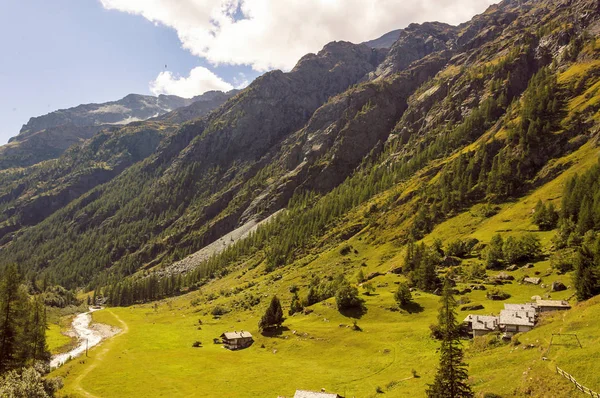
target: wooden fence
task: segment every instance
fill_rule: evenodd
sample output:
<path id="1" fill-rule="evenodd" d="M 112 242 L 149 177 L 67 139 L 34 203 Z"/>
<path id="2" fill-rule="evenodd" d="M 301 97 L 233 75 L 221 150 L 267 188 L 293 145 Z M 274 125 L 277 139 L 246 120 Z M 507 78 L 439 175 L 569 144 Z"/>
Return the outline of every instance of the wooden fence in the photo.
<path id="1" fill-rule="evenodd" d="M 574 377 L 561 369 L 557 366 L 556 369 L 557 373 L 568 379 L 570 381 L 575 384 L 576 388 L 584 393 L 589 395 L 593 397 L 594 398 L 600 398 L 600 393 L 595 392 L 592 390 L 578 383 Z"/>

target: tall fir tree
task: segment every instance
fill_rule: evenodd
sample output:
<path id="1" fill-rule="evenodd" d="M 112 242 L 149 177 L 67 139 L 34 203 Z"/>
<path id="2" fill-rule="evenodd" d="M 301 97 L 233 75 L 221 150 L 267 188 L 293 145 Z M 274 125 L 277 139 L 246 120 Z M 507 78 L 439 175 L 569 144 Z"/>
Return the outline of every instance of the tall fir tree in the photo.
<path id="1" fill-rule="evenodd" d="M 460 326 L 456 318 L 456 308 L 457 304 L 452 294 L 452 287 L 449 279 L 445 279 L 438 318 L 439 324 L 439 328 L 442 338 L 440 353 L 440 363 L 433 384 L 430 384 L 426 392 L 428 397 L 433 398 L 469 398 L 474 396 L 471 388 L 468 382 L 468 375 L 467 366 L 463 360 L 463 354 L 460 341 Z"/>
<path id="2" fill-rule="evenodd" d="M 273 296 L 269 306 L 260 321 L 258 326 L 261 331 L 274 327 L 280 327 L 284 320 L 283 311 L 279 300 L 277 296 Z"/>

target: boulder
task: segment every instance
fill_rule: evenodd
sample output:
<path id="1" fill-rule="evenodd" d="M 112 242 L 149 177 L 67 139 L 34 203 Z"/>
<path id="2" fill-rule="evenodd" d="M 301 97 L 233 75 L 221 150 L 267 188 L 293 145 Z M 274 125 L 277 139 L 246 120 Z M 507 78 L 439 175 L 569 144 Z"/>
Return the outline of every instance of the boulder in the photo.
<path id="1" fill-rule="evenodd" d="M 460 308 L 461 311 L 472 311 L 484 309 L 484 306 L 480 304 L 467 304 L 469 305 L 465 305 Z"/>
<path id="2" fill-rule="evenodd" d="M 551 290 L 553 292 L 563 291 L 567 289 L 566 285 L 560 281 L 555 281 L 552 283 Z"/>
<path id="3" fill-rule="evenodd" d="M 500 272 L 496 277 L 496 279 L 503 280 L 513 280 L 515 279 L 514 276 L 510 275 L 505 272 Z"/>
<path id="4" fill-rule="evenodd" d="M 462 262 L 462 260 L 460 258 L 451 256 L 447 256 L 443 258 L 440 264 L 440 265 L 444 267 L 457 266 L 461 264 Z"/>
<path id="5" fill-rule="evenodd" d="M 366 280 L 368 281 L 374 279 L 375 277 L 382 276 L 383 274 L 379 272 L 373 272 L 366 276 Z"/>
<path id="6" fill-rule="evenodd" d="M 515 271 L 519 268 L 517 264 L 514 264 L 506 268 L 507 271 Z"/>

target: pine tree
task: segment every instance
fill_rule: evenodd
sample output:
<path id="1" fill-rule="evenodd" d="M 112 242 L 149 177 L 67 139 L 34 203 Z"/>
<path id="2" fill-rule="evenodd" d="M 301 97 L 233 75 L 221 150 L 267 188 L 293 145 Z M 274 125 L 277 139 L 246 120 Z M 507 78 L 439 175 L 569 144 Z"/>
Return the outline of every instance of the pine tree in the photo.
<path id="1" fill-rule="evenodd" d="M 467 382 L 468 378 L 467 366 L 463 361 L 463 354 L 460 341 L 460 326 L 457 321 L 455 312 L 457 304 L 452 294 L 452 288 L 449 279 L 445 279 L 438 318 L 440 333 L 442 337 L 440 360 L 439 367 L 433 383 L 429 385 L 426 392 L 428 397 L 437 398 L 469 398 L 474 396 L 470 386 Z"/>
<path id="2" fill-rule="evenodd" d="M 398 288 L 394 295 L 395 300 L 396 300 L 400 307 L 406 306 L 406 305 L 412 301 L 412 295 L 410 289 L 406 283 L 401 282 L 398 286 Z"/>
<path id="3" fill-rule="evenodd" d="M 282 307 L 280 302 L 277 296 L 273 296 L 269 306 L 260 321 L 258 326 L 261 331 L 274 327 L 280 327 L 284 320 Z"/>
<path id="4" fill-rule="evenodd" d="M 15 265 L 9 265 L 6 269 L 0 285 L 0 374 L 9 369 L 16 367 L 14 362 L 21 347 L 19 347 L 19 337 L 23 331 L 24 323 L 24 299 L 20 290 L 20 284 L 21 280 Z"/>
<path id="5" fill-rule="evenodd" d="M 294 314 L 302 311 L 303 307 L 300 301 L 297 291 L 294 291 L 292 299 L 290 305 L 289 315 L 293 315 Z"/>
<path id="6" fill-rule="evenodd" d="M 576 296 L 579 301 L 586 300 L 600 293 L 600 269 L 596 263 L 595 258 L 596 257 L 590 248 L 583 246 L 579 251 L 577 260 L 575 264 L 575 272 L 573 278 L 574 284 L 576 291 Z"/>

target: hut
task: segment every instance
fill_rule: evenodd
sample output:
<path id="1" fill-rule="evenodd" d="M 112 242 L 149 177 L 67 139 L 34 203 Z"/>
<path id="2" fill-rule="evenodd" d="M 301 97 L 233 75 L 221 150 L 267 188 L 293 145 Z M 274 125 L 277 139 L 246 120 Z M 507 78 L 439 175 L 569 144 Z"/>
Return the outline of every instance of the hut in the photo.
<path id="1" fill-rule="evenodd" d="M 344 398 L 339 395 L 335 393 L 326 393 L 322 390 L 321 392 L 317 392 L 304 390 L 297 390 L 295 393 L 294 398 Z"/>
<path id="2" fill-rule="evenodd" d="M 494 316 L 474 315 L 468 315 L 463 322 L 467 325 L 469 332 L 475 337 L 484 335 L 499 330 L 499 321 L 498 317 Z"/>
<path id="3" fill-rule="evenodd" d="M 570 304 L 566 301 L 562 300 L 546 300 L 538 299 L 536 303 L 538 308 L 538 312 L 546 312 L 560 310 L 567 310 L 571 308 Z"/>
<path id="4" fill-rule="evenodd" d="M 227 332 L 223 333 L 220 337 L 223 343 L 224 347 L 228 349 L 233 350 L 241 349 L 249 347 L 253 342 L 253 338 L 250 332 L 244 331 L 239 332 L 235 331 L 233 332 Z"/>

